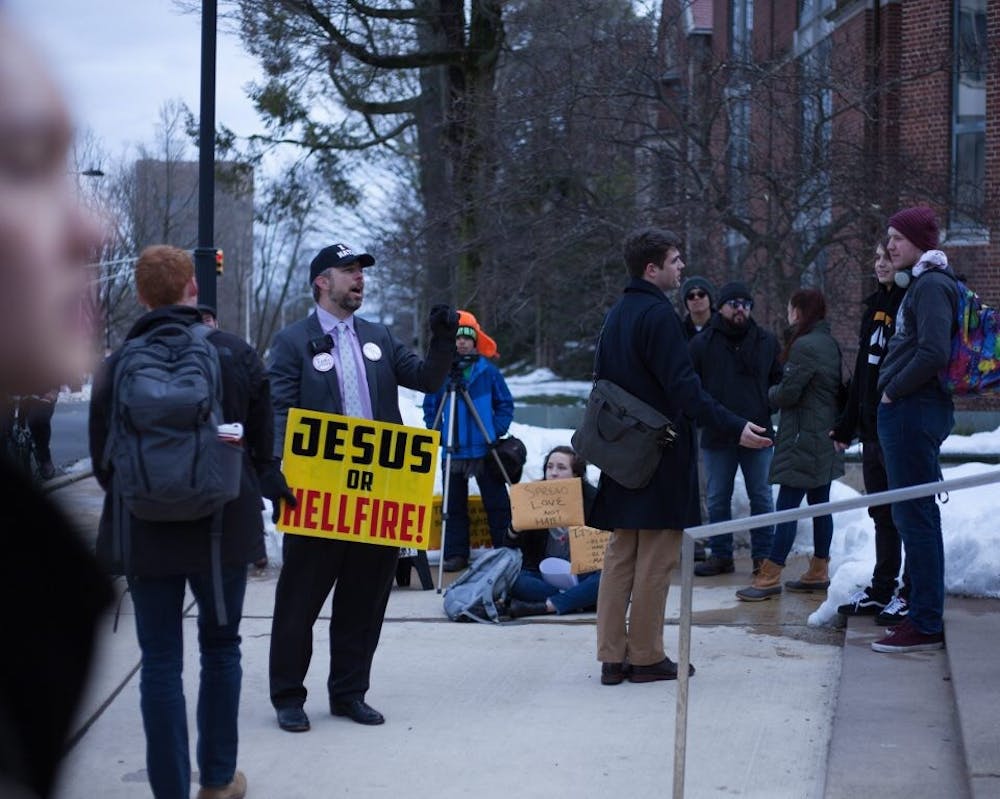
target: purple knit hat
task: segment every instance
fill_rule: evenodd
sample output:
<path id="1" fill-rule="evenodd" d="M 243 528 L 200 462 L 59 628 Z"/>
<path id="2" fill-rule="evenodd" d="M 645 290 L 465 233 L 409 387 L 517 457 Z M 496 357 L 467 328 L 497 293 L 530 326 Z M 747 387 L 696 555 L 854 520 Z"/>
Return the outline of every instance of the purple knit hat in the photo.
<path id="1" fill-rule="evenodd" d="M 923 206 L 901 209 L 889 219 L 888 226 L 894 228 L 907 238 L 911 243 L 924 252 L 939 248 L 939 229 L 935 213 L 931 208 Z"/>

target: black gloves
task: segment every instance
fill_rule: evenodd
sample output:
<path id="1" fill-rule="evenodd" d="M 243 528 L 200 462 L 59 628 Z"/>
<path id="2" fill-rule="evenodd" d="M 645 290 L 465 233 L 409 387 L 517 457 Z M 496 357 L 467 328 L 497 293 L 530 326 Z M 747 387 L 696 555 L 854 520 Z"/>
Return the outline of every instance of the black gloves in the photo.
<path id="1" fill-rule="evenodd" d="M 433 338 L 441 338 L 454 339 L 458 328 L 458 313 L 449 306 L 441 304 L 432 306 L 429 315 L 429 328 Z"/>
<path id="2" fill-rule="evenodd" d="M 283 474 L 276 462 L 274 465 L 259 474 L 259 478 L 262 496 L 266 497 L 273 503 L 272 522 L 277 523 L 280 517 L 282 501 L 288 502 L 289 507 L 297 507 L 297 501 L 295 496 L 289 488 Z"/>

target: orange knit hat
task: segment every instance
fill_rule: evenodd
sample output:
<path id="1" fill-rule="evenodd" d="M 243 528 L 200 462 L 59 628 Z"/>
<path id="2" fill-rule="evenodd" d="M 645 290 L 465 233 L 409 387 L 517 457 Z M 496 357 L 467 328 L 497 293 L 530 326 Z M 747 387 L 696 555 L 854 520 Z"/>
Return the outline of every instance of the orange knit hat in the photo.
<path id="1" fill-rule="evenodd" d="M 471 337 L 476 341 L 477 351 L 482 355 L 489 358 L 499 357 L 497 346 L 496 342 L 482 330 L 475 316 L 470 312 L 463 310 L 458 311 L 459 318 L 458 331 L 456 335 L 468 335 L 472 333 Z"/>

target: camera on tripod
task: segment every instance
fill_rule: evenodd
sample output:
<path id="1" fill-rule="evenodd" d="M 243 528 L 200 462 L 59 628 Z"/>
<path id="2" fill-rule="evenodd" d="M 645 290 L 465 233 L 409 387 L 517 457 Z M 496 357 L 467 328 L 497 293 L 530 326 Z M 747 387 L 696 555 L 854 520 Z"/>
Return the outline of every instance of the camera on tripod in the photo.
<path id="1" fill-rule="evenodd" d="M 451 369 L 451 377 L 454 379 L 461 379 L 464 371 L 472 366 L 479 357 L 478 353 L 460 354 L 456 352 L 453 358 Z"/>

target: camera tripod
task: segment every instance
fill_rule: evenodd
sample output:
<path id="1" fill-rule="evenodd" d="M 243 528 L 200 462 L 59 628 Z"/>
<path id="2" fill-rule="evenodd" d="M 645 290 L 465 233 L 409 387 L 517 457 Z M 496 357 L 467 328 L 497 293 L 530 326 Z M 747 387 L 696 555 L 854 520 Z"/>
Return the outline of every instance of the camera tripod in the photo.
<path id="1" fill-rule="evenodd" d="M 441 429 L 445 406 L 448 408 L 448 429 L 441 432 L 444 438 L 445 458 L 443 480 L 441 542 L 441 552 L 439 560 L 437 594 L 442 592 L 445 545 L 449 516 L 448 507 L 452 457 L 457 445 L 455 441 L 456 411 L 457 400 L 460 395 L 483 437 L 505 483 L 510 486 L 511 480 L 495 448 L 495 439 L 491 439 L 483 422 L 470 396 L 462 374 L 465 358 L 458 358 L 453 364 L 442 399 L 435 413 L 433 429 Z"/>

